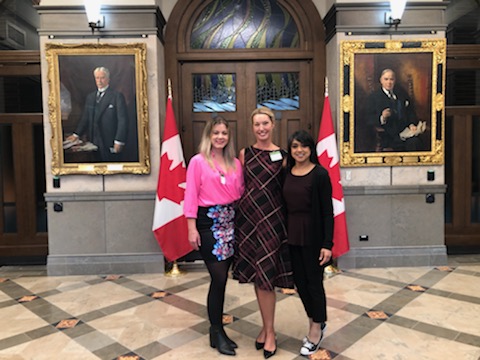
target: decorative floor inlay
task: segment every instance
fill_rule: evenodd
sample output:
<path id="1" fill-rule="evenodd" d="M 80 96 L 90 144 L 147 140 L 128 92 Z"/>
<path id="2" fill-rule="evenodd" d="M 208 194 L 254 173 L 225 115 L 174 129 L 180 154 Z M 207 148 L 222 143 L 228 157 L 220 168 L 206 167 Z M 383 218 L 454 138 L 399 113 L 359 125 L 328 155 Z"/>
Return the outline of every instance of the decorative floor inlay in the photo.
<path id="1" fill-rule="evenodd" d="M 454 271 L 454 268 L 447 266 L 440 266 L 435 268 L 438 269 L 436 270 L 450 272 Z"/>
<path id="2" fill-rule="evenodd" d="M 68 319 L 62 320 L 55 326 L 57 329 L 63 329 L 72 328 L 76 326 L 80 321 L 80 320 L 73 318 L 72 319 Z"/>
<path id="3" fill-rule="evenodd" d="M 157 291 L 149 295 L 153 298 L 156 299 L 158 299 L 163 298 L 171 294 L 167 293 L 169 292 L 163 291 Z"/>
<path id="4" fill-rule="evenodd" d="M 330 360 L 332 359 L 331 355 L 329 351 L 325 349 L 320 349 L 315 353 L 311 355 L 308 356 L 308 359 L 313 360 Z"/>
<path id="5" fill-rule="evenodd" d="M 144 360 L 144 359 L 137 355 L 133 355 L 127 354 L 128 355 L 123 355 L 116 358 L 118 360 Z"/>
<path id="6" fill-rule="evenodd" d="M 369 318 L 379 320 L 385 320 L 389 318 L 389 315 L 382 311 L 369 311 L 366 313 Z"/>
<path id="7" fill-rule="evenodd" d="M 280 288 L 280 292 L 283 294 L 288 295 L 295 295 L 297 293 L 295 289 L 282 288 L 281 290 Z"/>
<path id="8" fill-rule="evenodd" d="M 410 286 L 409 284 L 406 288 L 412 291 L 417 292 L 424 292 L 428 289 L 419 285 L 411 284 Z"/>
<path id="9" fill-rule="evenodd" d="M 226 325 L 233 323 L 234 319 L 233 315 L 227 314 L 223 314 L 222 318 L 222 322 L 225 326 Z"/>
<path id="10" fill-rule="evenodd" d="M 123 277 L 122 275 L 108 275 L 104 277 L 104 280 L 110 281 L 114 281 L 119 279 Z"/>
<path id="11" fill-rule="evenodd" d="M 39 298 L 38 296 L 34 295 L 27 295 L 29 296 L 24 296 L 18 299 L 17 301 L 20 303 L 26 302 L 30 302 Z"/>

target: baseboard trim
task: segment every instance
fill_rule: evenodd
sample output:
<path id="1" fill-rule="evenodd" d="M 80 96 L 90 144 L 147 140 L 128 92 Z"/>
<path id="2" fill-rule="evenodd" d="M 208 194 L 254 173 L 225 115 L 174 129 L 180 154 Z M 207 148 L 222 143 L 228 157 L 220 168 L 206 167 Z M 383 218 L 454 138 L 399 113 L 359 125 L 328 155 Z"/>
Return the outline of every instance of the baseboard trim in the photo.
<path id="1" fill-rule="evenodd" d="M 337 259 L 337 264 L 340 269 L 387 267 L 406 267 L 429 266 L 442 266 L 447 265 L 447 250 L 445 245 L 439 246 L 419 246 L 397 247 L 380 247 L 358 248 L 353 248 L 346 254 Z"/>
<path id="2" fill-rule="evenodd" d="M 157 254 L 102 254 L 98 255 L 94 254 L 90 255 L 49 255 L 47 259 L 47 274 L 50 276 L 75 275 L 130 274 L 153 273 L 164 273 L 164 258 L 162 253 Z"/>

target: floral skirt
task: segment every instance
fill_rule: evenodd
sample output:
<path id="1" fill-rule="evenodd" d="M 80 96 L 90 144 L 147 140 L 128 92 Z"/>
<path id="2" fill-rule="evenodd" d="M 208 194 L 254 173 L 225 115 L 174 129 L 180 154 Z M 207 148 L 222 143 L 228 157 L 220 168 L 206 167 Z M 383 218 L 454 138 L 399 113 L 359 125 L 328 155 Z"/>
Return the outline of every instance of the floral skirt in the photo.
<path id="1" fill-rule="evenodd" d="M 234 255 L 234 227 L 235 209 L 233 204 L 217 205 L 209 207 L 198 207 L 197 226 L 201 239 L 200 253 L 205 262 L 212 262 L 225 260 Z"/>

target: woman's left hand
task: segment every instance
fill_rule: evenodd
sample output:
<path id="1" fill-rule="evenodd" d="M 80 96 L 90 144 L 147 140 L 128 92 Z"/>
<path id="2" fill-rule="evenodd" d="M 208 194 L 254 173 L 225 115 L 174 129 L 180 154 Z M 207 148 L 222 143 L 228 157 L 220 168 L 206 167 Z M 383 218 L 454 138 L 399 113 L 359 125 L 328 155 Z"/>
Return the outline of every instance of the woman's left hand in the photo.
<path id="1" fill-rule="evenodd" d="M 320 252 L 319 260 L 320 262 L 320 266 L 321 266 L 327 263 L 331 259 L 332 255 L 332 251 L 328 249 L 324 248 L 322 248 Z"/>

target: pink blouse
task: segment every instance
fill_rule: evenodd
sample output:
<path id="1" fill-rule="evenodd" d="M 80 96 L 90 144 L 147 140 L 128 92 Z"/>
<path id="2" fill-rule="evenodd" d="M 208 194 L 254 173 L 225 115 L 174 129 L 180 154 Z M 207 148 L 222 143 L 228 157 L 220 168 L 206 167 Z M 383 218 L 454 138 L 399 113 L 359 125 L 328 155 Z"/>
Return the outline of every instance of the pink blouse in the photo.
<path id="1" fill-rule="evenodd" d="M 184 202 L 184 214 L 186 218 L 197 218 L 198 206 L 207 207 L 215 205 L 224 205 L 229 204 L 239 199 L 243 193 L 244 189 L 244 182 L 242 166 L 239 160 L 235 158 L 235 163 L 236 169 L 225 174 L 214 161 L 215 169 L 211 167 L 201 154 L 196 154 L 190 161 L 187 169 L 186 184 L 186 188 Z"/>

